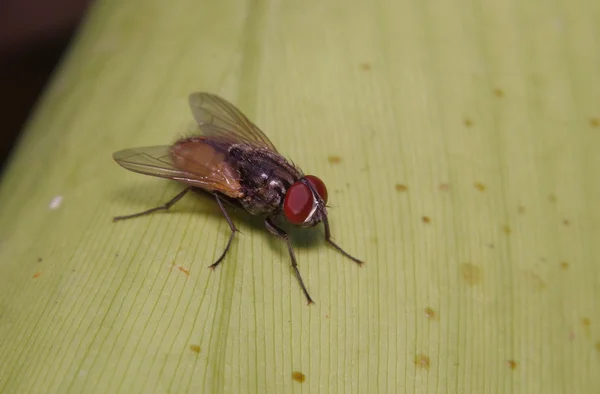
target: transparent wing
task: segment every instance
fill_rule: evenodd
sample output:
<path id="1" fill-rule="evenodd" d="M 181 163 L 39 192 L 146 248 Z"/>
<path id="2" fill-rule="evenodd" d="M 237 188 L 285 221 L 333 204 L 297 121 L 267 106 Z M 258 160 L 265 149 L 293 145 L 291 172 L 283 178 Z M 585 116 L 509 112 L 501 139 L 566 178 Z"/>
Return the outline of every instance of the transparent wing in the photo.
<path id="1" fill-rule="evenodd" d="M 218 191 L 233 198 L 238 198 L 242 196 L 241 187 L 235 173 L 224 160 L 224 156 L 200 141 L 195 144 L 190 143 L 173 146 L 159 146 L 141 147 L 123 150 L 114 153 L 113 158 L 120 165 L 128 170 L 142 174 L 176 180 L 192 186 L 201 188 L 208 191 Z"/>
<path id="2" fill-rule="evenodd" d="M 276 148 L 264 133 L 245 116 L 242 112 L 229 102 L 215 95 L 208 93 L 198 92 L 192 93 L 189 97 L 189 103 L 193 115 L 201 130 L 204 135 L 223 139 L 233 144 L 243 142 L 252 145 L 269 149 L 277 153 Z"/>

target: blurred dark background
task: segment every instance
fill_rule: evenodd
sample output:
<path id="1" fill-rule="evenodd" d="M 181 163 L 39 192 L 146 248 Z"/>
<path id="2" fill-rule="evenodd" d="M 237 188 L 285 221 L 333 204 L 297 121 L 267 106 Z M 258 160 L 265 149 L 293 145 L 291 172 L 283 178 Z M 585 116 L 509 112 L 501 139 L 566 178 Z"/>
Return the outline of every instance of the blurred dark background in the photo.
<path id="1" fill-rule="evenodd" d="M 91 0 L 0 0 L 0 108 L 2 108 L 2 126 L 0 130 L 0 174 L 2 173 L 12 149 L 38 97 L 42 92 L 77 28 Z"/>

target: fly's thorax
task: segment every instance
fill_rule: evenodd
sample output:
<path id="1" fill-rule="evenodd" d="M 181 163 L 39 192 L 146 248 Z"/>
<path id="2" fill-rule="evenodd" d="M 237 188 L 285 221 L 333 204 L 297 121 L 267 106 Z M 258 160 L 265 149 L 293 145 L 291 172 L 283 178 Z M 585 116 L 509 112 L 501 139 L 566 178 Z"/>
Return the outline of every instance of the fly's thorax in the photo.
<path id="1" fill-rule="evenodd" d="M 302 173 L 280 155 L 269 150 L 254 148 L 242 145 L 233 145 L 229 151 L 229 160 L 239 173 L 240 180 L 244 193 L 244 197 L 241 202 L 242 206 L 250 213 L 255 215 L 275 213 L 281 210 L 286 193 L 290 186 L 302 177 Z"/>

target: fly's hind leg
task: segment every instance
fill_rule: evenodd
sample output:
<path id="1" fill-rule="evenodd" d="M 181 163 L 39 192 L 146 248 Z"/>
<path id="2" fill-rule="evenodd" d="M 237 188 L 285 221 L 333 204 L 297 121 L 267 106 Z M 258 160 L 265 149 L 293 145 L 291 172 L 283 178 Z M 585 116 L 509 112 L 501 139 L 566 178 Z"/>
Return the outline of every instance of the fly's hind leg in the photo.
<path id="1" fill-rule="evenodd" d="M 286 241 L 289 253 L 291 260 L 292 267 L 297 278 L 300 284 L 302 290 L 308 302 L 308 305 L 314 303 L 309 294 L 306 288 L 301 275 L 299 271 L 298 266 L 292 244 L 290 239 L 287 233 L 278 227 L 272 222 L 271 218 L 267 218 L 264 223 L 268 231 L 282 240 Z"/>
<path id="2" fill-rule="evenodd" d="M 162 210 L 167 210 L 182 198 L 191 188 L 188 187 L 174 197 L 169 201 L 161 206 L 157 207 L 141 212 L 134 214 L 122 216 L 117 216 L 113 218 L 113 222 L 138 217 Z"/>
<path id="3" fill-rule="evenodd" d="M 222 202 L 217 193 L 213 193 L 214 196 L 220 209 L 227 221 L 230 227 L 231 233 L 225 249 L 220 257 L 213 264 L 208 267 L 212 269 L 217 267 L 222 261 L 225 257 L 230 248 L 230 247 L 235 235 L 235 233 L 239 231 L 235 226 L 229 216 Z"/>

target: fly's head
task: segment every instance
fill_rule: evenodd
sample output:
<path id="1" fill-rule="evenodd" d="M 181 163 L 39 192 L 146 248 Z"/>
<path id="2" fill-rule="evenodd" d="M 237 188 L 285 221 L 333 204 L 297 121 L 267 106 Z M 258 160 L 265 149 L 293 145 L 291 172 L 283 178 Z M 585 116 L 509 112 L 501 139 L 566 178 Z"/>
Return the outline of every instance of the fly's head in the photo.
<path id="1" fill-rule="evenodd" d="M 328 196 L 327 189 L 322 180 L 315 176 L 311 175 L 307 175 L 290 186 L 286 192 L 283 204 L 283 212 L 286 220 L 292 224 L 303 227 L 312 227 L 321 222 L 326 215 L 326 205 Z"/>

